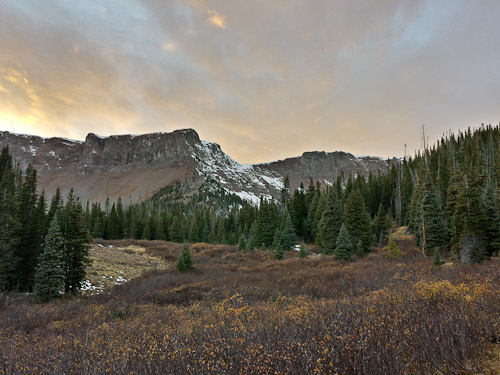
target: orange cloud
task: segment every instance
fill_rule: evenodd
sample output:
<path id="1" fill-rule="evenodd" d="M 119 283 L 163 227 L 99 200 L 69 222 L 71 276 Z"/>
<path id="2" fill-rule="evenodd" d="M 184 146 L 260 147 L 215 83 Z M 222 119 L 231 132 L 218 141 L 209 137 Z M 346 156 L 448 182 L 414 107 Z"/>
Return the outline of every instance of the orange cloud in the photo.
<path id="1" fill-rule="evenodd" d="M 216 27 L 221 28 L 225 28 L 227 27 L 226 18 L 225 16 L 221 14 L 214 10 L 208 10 L 208 12 L 209 18 L 206 20 L 207 24 Z"/>

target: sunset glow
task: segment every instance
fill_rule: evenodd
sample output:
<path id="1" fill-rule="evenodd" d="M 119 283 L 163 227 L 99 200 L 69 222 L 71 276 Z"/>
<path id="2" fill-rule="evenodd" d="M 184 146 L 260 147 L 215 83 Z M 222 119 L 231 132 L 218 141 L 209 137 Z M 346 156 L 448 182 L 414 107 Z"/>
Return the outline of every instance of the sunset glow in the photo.
<path id="1" fill-rule="evenodd" d="M 131 133 L 135 134 L 189 128 L 197 130 L 202 139 L 219 143 L 226 152 L 242 163 L 264 162 L 297 155 L 310 150 L 342 150 L 361 155 L 402 156 L 405 143 L 410 153 L 421 147 L 421 125 L 425 124 L 429 138 L 434 143 L 444 132 L 500 122 L 500 49 L 499 2 L 386 0 L 367 3 L 337 0 L 250 2 L 221 0 L 123 1 L 118 4 L 110 0 L 72 2 L 60 0 L 45 1 L 0 1 L 0 129 L 49 137 L 60 136 L 83 140 L 89 131 L 103 135 Z"/>

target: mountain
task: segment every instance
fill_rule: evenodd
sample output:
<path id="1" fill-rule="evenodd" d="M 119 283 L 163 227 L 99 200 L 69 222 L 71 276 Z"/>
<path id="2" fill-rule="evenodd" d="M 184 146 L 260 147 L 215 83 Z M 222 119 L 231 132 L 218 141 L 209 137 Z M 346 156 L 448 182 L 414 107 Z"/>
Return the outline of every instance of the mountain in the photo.
<path id="1" fill-rule="evenodd" d="M 58 186 L 64 195 L 73 186 L 83 201 L 104 202 L 108 196 L 112 201 L 121 196 L 125 203 L 136 202 L 148 197 L 163 187 L 179 182 L 184 186 L 186 195 L 204 185 L 223 188 L 226 192 L 235 194 L 244 199 L 257 203 L 260 197 L 278 196 L 285 176 L 289 177 L 292 189 L 298 187 L 302 181 L 305 185 L 312 178 L 326 184 L 336 179 L 342 172 L 346 176 L 358 174 L 366 175 L 371 171 L 387 171 L 388 162 L 378 157 L 357 157 L 345 152 L 306 152 L 302 156 L 264 164 L 242 165 L 223 152 L 218 144 L 202 141 L 193 129 L 184 129 L 168 133 L 156 133 L 140 135 L 115 135 L 103 138 L 90 132 L 83 142 L 56 137 L 52 138 L 16 134 L 0 130 L 0 147 L 8 146 L 13 158 L 24 168 L 31 163 L 38 171 L 38 186 L 50 196 Z"/>

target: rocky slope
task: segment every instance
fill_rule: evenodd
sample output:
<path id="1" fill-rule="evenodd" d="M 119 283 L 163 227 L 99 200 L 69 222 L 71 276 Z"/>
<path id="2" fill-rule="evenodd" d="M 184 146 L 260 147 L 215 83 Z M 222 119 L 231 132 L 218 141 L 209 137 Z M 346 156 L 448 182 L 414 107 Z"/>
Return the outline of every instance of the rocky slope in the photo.
<path id="1" fill-rule="evenodd" d="M 221 185 L 227 192 L 256 203 L 262 195 L 268 197 L 278 194 L 283 184 L 283 177 L 289 176 L 292 188 L 298 187 L 301 182 L 307 183 L 310 178 L 327 183 L 334 180 L 343 171 L 344 175 L 355 174 L 367 175 L 370 171 L 387 170 L 387 161 L 372 157 L 358 157 L 342 152 L 308 152 L 299 157 L 265 164 L 251 165 L 240 164 L 224 153 L 218 144 L 201 141 L 197 133 L 190 128 L 169 133 L 156 133 L 141 135 L 123 135 L 103 137 L 90 133 L 83 142 L 59 138 L 49 138 L 0 132 L 0 147 L 9 146 L 10 152 L 23 168 L 31 163 L 39 172 L 39 186 L 50 196 L 59 185 L 64 195 L 73 186 L 83 201 L 104 202 L 108 196 L 112 201 L 121 196 L 125 203 L 138 201 L 150 196 L 161 188 L 177 181 L 190 186 L 192 190 L 204 183 Z"/>

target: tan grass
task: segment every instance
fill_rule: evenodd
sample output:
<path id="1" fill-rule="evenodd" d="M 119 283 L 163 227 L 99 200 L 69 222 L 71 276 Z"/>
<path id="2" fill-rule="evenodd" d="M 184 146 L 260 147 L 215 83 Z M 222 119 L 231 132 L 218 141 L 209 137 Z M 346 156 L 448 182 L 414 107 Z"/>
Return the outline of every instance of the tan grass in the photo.
<path id="1" fill-rule="evenodd" d="M 146 254 L 146 249 L 140 246 L 134 245 L 116 247 L 112 245 L 93 244 L 90 250 L 90 254 L 92 261 L 92 265 L 87 272 L 87 278 L 93 286 L 97 287 L 97 291 L 105 290 L 117 285 L 123 284 L 142 275 L 144 272 L 156 269 L 166 269 L 170 266 L 166 261 L 156 256 Z M 93 290 L 89 290 L 85 294 L 93 294 Z"/>

